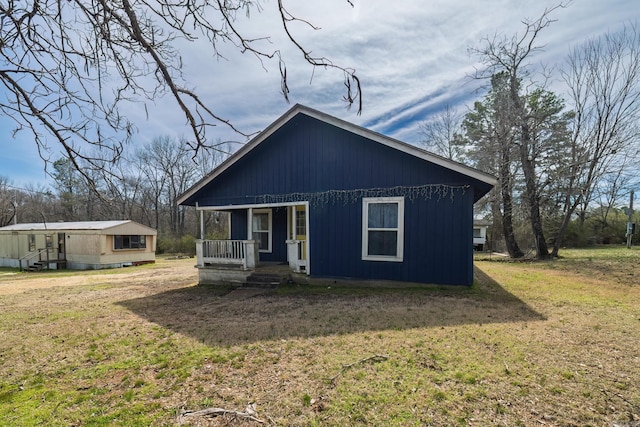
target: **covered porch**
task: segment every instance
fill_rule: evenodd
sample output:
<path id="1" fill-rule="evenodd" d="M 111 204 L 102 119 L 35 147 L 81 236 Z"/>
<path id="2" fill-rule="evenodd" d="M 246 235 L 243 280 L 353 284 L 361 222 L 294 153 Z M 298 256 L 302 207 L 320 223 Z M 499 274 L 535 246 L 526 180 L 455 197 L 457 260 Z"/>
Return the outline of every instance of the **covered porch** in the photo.
<path id="1" fill-rule="evenodd" d="M 307 202 L 297 202 L 295 203 L 280 203 L 240 206 L 206 207 L 195 206 L 200 213 L 200 239 L 196 241 L 197 266 L 201 284 L 208 284 L 243 281 L 260 267 L 268 265 L 278 265 L 286 267 L 290 272 L 310 274 L 309 250 L 309 207 Z M 206 239 L 204 216 L 205 211 L 229 212 L 228 239 Z"/>

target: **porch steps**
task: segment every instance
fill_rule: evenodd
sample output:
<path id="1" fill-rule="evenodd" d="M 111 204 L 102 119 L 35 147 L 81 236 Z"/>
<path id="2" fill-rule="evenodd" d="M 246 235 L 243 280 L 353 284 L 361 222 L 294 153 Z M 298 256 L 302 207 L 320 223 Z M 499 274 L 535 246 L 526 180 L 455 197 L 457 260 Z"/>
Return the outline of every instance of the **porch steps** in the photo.
<path id="1" fill-rule="evenodd" d="M 271 272 L 252 272 L 246 279 L 242 286 L 244 288 L 275 288 L 282 283 L 286 282 L 288 276 Z"/>
<path id="2" fill-rule="evenodd" d="M 28 271 L 31 272 L 38 272 L 43 270 L 44 266 L 44 264 L 40 262 L 36 262 L 30 265 L 29 264 Z"/>

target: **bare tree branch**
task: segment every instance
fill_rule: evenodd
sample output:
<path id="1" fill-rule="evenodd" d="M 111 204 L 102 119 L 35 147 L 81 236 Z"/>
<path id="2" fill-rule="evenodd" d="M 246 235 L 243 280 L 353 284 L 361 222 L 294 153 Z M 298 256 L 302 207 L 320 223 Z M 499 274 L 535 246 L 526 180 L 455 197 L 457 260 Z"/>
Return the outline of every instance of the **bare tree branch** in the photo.
<path id="1" fill-rule="evenodd" d="M 575 211 L 580 204 L 586 204 L 590 202 L 600 180 L 611 171 L 611 165 L 620 154 L 631 147 L 636 147 L 630 151 L 635 155 L 640 145 L 640 33 L 637 24 L 632 24 L 617 33 L 608 33 L 603 36 L 595 38 L 572 50 L 567 58 L 566 67 L 562 72 L 564 80 L 570 89 L 570 99 L 575 115 L 570 147 L 571 159 L 570 163 L 571 173 L 566 183 L 566 195 L 563 202 L 564 217 L 557 233 L 553 253 L 557 254 L 564 233 Z"/>
<path id="2" fill-rule="evenodd" d="M 249 0 L 7 0 L 0 3 L 0 86 L 4 87 L 7 96 L 0 100 L 0 112 L 15 121 L 15 132 L 30 131 L 46 166 L 58 146 L 89 181 L 90 173 L 83 173 L 82 168 L 107 169 L 119 159 L 126 144 L 136 132 L 135 124 L 121 112 L 126 103 L 147 104 L 167 95 L 175 102 L 191 132 L 187 141 L 197 157 L 199 148 L 217 149 L 217 143 L 209 141 L 207 130 L 215 126 L 224 125 L 246 138 L 250 136 L 216 112 L 218 108 L 189 87 L 182 72 L 184 65 L 176 44 L 205 38 L 215 58 L 224 58 L 221 46 L 230 44 L 242 52 L 251 52 L 266 70 L 265 61 L 276 59 L 281 72 L 283 96 L 287 99 L 289 91 L 285 62 L 280 49 L 264 49 L 265 43 L 271 43 L 269 36 L 248 37 L 236 22 L 239 18 L 263 11 L 260 2 Z M 287 38 L 313 68 L 322 67 L 343 72 L 347 104 L 358 103 L 358 112 L 362 109 L 360 81 L 353 70 L 336 65 L 326 58 L 315 58 L 299 43 L 289 27 L 290 22 L 298 21 L 314 27 L 308 21 L 292 16 L 281 1 L 277 5 Z"/>
<path id="3" fill-rule="evenodd" d="M 319 29 L 306 21 L 295 17 L 286 10 L 283 4 L 283 0 L 278 0 L 278 3 L 283 27 L 289 39 L 298 49 L 302 53 L 305 60 L 314 67 L 330 68 L 340 70 L 344 75 L 344 85 L 346 89 L 346 95 L 342 98 L 350 107 L 354 102 L 358 102 L 358 114 L 362 113 L 362 94 L 360 81 L 354 69 L 347 68 L 334 64 L 328 59 L 324 57 L 315 57 L 308 51 L 295 39 L 290 30 L 289 25 L 292 22 L 302 22 L 315 30 Z M 280 67 L 284 68 L 284 72 L 281 71 L 283 82 L 283 88 L 286 87 L 286 67 Z"/>

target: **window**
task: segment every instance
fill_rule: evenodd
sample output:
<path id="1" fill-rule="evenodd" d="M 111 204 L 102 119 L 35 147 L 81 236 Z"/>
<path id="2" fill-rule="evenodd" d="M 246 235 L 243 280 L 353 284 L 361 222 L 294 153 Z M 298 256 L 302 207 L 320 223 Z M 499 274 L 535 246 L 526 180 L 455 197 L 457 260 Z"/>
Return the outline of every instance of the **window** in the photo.
<path id="1" fill-rule="evenodd" d="M 473 237 L 476 238 L 480 238 L 482 237 L 481 230 L 480 228 L 474 228 L 473 231 Z"/>
<path id="2" fill-rule="evenodd" d="M 114 249 L 117 250 L 138 249 L 142 249 L 146 248 L 146 236 L 142 235 L 114 235 Z"/>
<path id="3" fill-rule="evenodd" d="M 388 198 L 363 198 L 363 213 L 362 260 L 387 261 L 403 261 L 404 223 L 404 197 L 390 197 Z"/>
<path id="4" fill-rule="evenodd" d="M 28 238 L 29 252 L 37 250 L 36 249 L 36 238 L 34 234 L 30 234 L 29 233 Z"/>
<path id="5" fill-rule="evenodd" d="M 271 209 L 257 209 L 253 211 L 252 228 L 252 232 L 253 240 L 258 241 L 258 247 L 260 252 L 272 252 L 272 235 L 271 230 L 272 226 L 271 213 Z"/>
<path id="6" fill-rule="evenodd" d="M 296 210 L 295 213 L 296 236 L 306 236 L 306 215 L 305 210 Z"/>

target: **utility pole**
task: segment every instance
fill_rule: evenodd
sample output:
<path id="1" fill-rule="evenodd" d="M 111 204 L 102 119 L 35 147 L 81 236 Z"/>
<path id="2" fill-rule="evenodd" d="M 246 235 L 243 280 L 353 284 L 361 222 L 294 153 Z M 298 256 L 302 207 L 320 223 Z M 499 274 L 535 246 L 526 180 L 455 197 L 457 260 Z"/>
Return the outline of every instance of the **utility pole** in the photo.
<path id="1" fill-rule="evenodd" d="M 628 213 L 627 234 L 626 232 L 627 242 L 627 248 L 631 248 L 633 232 L 633 224 L 632 222 L 633 210 L 634 192 L 635 191 L 631 190 L 630 195 L 630 201 Z"/>

